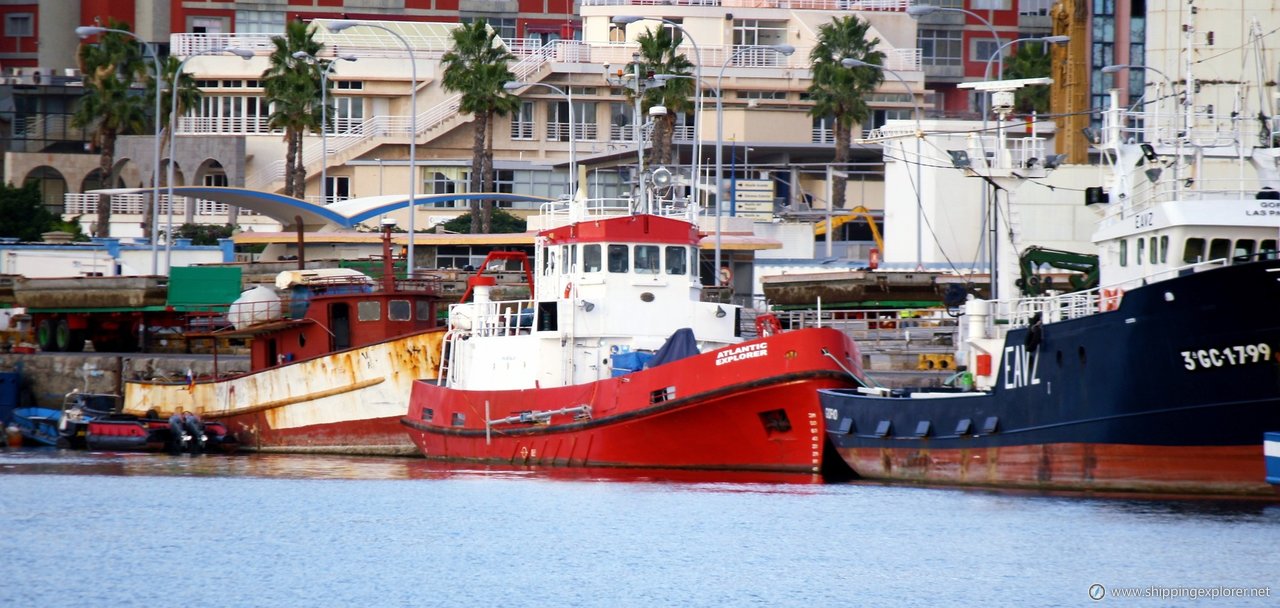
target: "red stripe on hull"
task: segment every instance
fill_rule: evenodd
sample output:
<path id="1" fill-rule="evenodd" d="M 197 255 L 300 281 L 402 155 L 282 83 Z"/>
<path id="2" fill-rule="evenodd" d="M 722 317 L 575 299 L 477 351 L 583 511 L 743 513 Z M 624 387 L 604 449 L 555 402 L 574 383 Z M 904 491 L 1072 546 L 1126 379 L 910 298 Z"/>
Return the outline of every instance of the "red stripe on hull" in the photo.
<path id="1" fill-rule="evenodd" d="M 819 472 L 822 463 L 826 428 L 817 397 L 817 389 L 854 386 L 854 381 L 824 351 L 851 366 L 859 359 L 855 346 L 840 331 L 814 329 L 783 333 L 765 340 L 764 356 L 736 357 L 734 347 L 700 355 L 623 376 L 581 385 L 517 391 L 459 391 L 421 382 L 415 384 L 406 423 L 412 437 L 428 458 L 525 465 L 612 466 Z M 486 438 L 484 421 L 589 404 L 591 416 L 580 420 L 561 413 L 544 424 L 511 422 L 494 425 Z"/>
<path id="2" fill-rule="evenodd" d="M 965 449 L 927 450 L 904 448 L 855 448 L 839 450 L 841 456 L 859 476 L 869 479 L 964 485 L 1013 487 L 1023 489 L 1217 496 L 1261 496 L 1274 498 L 1275 494 L 1264 481 L 1265 475 L 1260 445 L 1240 446 L 1161 446 L 1062 443 Z"/>
<path id="3" fill-rule="evenodd" d="M 356 455 L 393 455 L 416 456 L 419 452 L 406 433 L 398 416 L 339 422 L 284 429 L 274 429 L 269 426 L 265 411 L 219 418 L 239 440 L 243 449 L 272 452 L 330 453 Z"/>

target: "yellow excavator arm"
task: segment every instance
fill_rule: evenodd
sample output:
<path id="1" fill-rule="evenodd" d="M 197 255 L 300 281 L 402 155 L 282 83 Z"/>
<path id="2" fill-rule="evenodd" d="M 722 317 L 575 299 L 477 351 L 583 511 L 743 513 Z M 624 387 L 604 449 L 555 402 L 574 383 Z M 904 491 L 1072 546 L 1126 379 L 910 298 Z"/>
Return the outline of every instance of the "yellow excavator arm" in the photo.
<path id="1" fill-rule="evenodd" d="M 883 240 L 874 219 L 870 214 L 870 210 L 862 206 L 857 206 L 849 211 L 847 214 L 833 217 L 831 221 L 833 228 L 838 228 L 848 222 L 863 219 L 868 223 L 877 248 L 883 256 L 884 250 L 884 245 Z M 826 219 L 815 224 L 814 232 L 815 236 L 822 236 L 826 234 L 827 228 Z"/>

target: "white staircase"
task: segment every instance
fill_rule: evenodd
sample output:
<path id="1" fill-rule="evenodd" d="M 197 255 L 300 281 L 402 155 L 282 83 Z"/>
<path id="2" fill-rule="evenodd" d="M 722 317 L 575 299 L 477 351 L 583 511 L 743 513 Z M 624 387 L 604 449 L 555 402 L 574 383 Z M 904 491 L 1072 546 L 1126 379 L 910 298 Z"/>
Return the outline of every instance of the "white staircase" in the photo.
<path id="1" fill-rule="evenodd" d="M 319 173 L 322 162 L 327 162 L 327 167 L 339 166 L 383 144 L 390 143 L 404 143 L 407 136 L 412 132 L 417 139 L 417 144 L 423 144 L 448 131 L 456 124 L 473 120 L 473 115 L 458 113 L 462 94 L 455 94 L 416 116 L 411 131 L 408 116 L 378 116 L 370 118 L 355 127 L 327 136 L 327 158 L 323 158 L 321 146 L 306 146 L 302 161 L 309 176 Z M 548 46 L 542 51 L 528 55 L 510 68 L 518 81 L 535 81 L 545 77 L 549 71 L 549 58 L 555 55 L 554 46 Z M 285 161 L 281 158 L 265 166 L 246 182 L 246 189 L 276 192 L 284 187 Z"/>

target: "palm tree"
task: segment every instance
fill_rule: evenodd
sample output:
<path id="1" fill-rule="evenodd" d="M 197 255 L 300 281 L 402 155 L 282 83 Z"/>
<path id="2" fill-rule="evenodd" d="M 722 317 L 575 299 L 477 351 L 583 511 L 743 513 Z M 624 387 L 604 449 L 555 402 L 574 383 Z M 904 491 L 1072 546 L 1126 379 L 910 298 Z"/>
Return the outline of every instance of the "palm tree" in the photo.
<path id="1" fill-rule="evenodd" d="M 141 133 L 146 124 L 147 112 L 143 98 L 131 90 L 131 84 L 146 71 L 143 63 L 141 46 L 131 37 L 113 32 L 104 32 L 96 44 L 82 44 L 78 51 L 78 62 L 82 73 L 85 92 L 81 98 L 72 119 L 73 127 L 92 129 L 92 143 L 99 153 L 99 170 L 104 181 L 109 187 L 115 185 L 116 177 L 114 173 L 115 147 L 118 136 L 133 133 Z M 109 236 L 111 215 L 109 195 L 101 195 L 98 206 L 97 221 L 92 232 L 96 236 Z M 109 19 L 107 28 L 127 30 L 128 24 Z"/>
<path id="2" fill-rule="evenodd" d="M 695 108 L 689 97 L 694 93 L 694 80 L 687 78 L 668 79 L 662 87 L 651 87 L 643 91 L 641 102 L 642 116 L 647 114 L 649 107 L 661 105 L 667 108 L 668 114 L 654 118 L 654 132 L 648 161 L 652 164 L 676 163 L 676 151 L 673 144 L 676 113 L 688 113 Z M 679 41 L 670 28 L 658 28 L 644 32 L 636 38 L 639 48 L 639 65 L 641 75 L 665 74 L 686 76 L 690 74 L 693 65 L 684 55 L 678 52 Z M 628 98 L 634 100 L 635 91 L 628 88 Z M 634 72 L 635 62 L 628 66 L 628 72 Z"/>
<path id="3" fill-rule="evenodd" d="M 284 130 L 286 146 L 284 195 L 304 198 L 306 172 L 301 153 L 303 137 L 307 130 L 316 130 L 320 128 L 319 122 L 322 75 L 328 61 L 314 62 L 293 56 L 300 51 L 314 58 L 324 45 L 314 40 L 314 30 L 299 19 L 287 23 L 284 36 L 272 37 L 274 48 L 269 57 L 270 66 L 262 73 L 265 94 L 271 105 L 271 112 L 268 117 L 268 125 L 272 128 Z"/>
<path id="4" fill-rule="evenodd" d="M 492 166 L 492 121 L 495 116 L 505 116 L 517 110 L 520 105 L 519 98 L 503 89 L 503 85 L 515 78 L 507 64 L 515 58 L 497 39 L 497 35 L 482 18 L 453 29 L 451 33 L 454 47 L 441 58 L 444 69 L 442 84 L 446 90 L 461 93 L 460 111 L 475 115 L 470 182 L 470 192 L 491 192 L 494 187 L 494 172 Z M 471 202 L 472 233 L 491 233 L 493 201 L 476 201 Z"/>
<path id="5" fill-rule="evenodd" d="M 845 68 L 840 62 L 846 58 L 857 59 L 873 65 L 882 65 L 885 55 L 874 48 L 880 43 L 879 38 L 868 38 L 869 23 L 851 15 L 837 18 L 819 28 L 817 42 L 809 55 L 812 66 L 812 82 L 807 91 L 814 103 L 808 114 L 817 117 L 834 116 L 835 165 L 841 168 L 847 163 L 852 129 L 866 119 L 871 110 L 864 99 L 884 80 L 883 71 L 868 67 Z M 844 205 L 847 178 L 836 175 L 832 183 L 833 200 L 827 203 L 833 207 Z"/>
<path id="6" fill-rule="evenodd" d="M 162 148 L 167 146 L 169 162 L 174 162 L 172 125 L 169 123 L 171 118 L 166 109 L 172 108 L 173 96 L 172 87 L 176 73 L 182 61 L 171 55 L 165 57 L 161 62 L 161 127 Z M 177 79 L 177 116 L 182 116 L 190 109 L 198 105 L 203 95 L 191 74 L 185 72 Z M 143 228 L 144 234 L 150 234 L 151 222 L 155 220 L 151 216 L 152 206 L 144 208 L 144 219 Z M 148 71 L 148 86 L 147 99 L 154 99 L 156 80 Z M 157 186 L 166 177 L 162 175 L 156 177 Z"/>

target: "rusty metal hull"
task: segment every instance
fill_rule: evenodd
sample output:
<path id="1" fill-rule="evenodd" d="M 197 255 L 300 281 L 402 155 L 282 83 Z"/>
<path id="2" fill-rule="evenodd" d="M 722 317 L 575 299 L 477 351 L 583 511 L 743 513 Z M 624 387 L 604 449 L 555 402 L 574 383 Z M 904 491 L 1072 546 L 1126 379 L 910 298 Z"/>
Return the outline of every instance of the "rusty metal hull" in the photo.
<path id="1" fill-rule="evenodd" d="M 125 388 L 125 412 L 141 415 L 152 409 L 165 414 L 179 407 L 194 411 L 203 418 L 223 421 L 245 449 L 265 451 L 318 452 L 353 454 L 395 454 L 412 455 L 417 453 L 399 419 L 405 414 L 413 381 L 437 378 L 442 331 L 432 330 L 295 362 L 228 379 L 181 384 L 128 381 Z"/>
<path id="2" fill-rule="evenodd" d="M 1083 491 L 1101 493 L 1140 493 L 1226 497 L 1276 497 L 1266 483 L 1260 446 L 1173 446 L 1060 443 L 950 449 L 912 448 L 841 448 L 836 450 L 859 476 L 869 479 L 948 485 L 1005 487 L 1049 491 Z"/>

